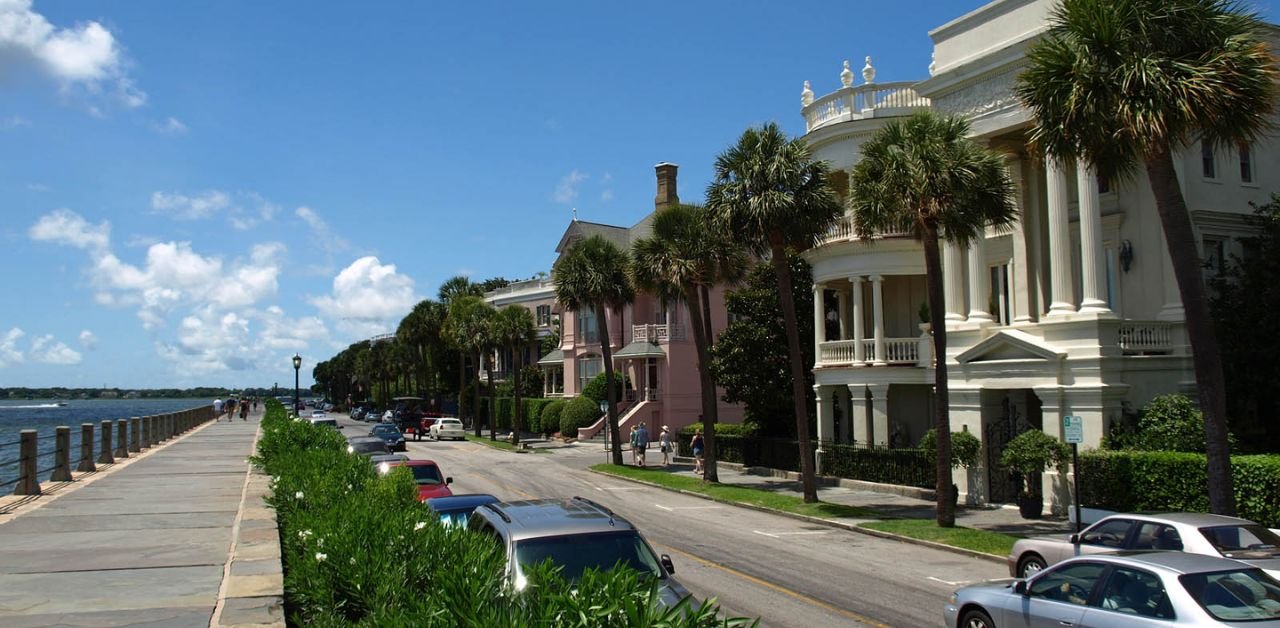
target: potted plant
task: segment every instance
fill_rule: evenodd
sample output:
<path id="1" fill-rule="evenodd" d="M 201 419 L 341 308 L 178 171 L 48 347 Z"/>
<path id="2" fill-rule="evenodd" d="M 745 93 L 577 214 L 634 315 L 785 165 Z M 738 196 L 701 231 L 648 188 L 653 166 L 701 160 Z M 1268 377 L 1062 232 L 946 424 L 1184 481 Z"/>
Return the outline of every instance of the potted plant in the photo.
<path id="1" fill-rule="evenodd" d="M 969 469 L 977 464 L 981 450 L 981 441 L 964 427 L 961 432 L 951 432 L 951 465 L 953 469 L 962 468 Z M 928 457 L 932 459 L 936 457 L 936 429 L 929 429 L 920 441 L 919 448 L 925 451 Z M 958 486 L 953 484 L 952 499 L 958 502 Z"/>
<path id="2" fill-rule="evenodd" d="M 1007 443 L 1001 457 L 1000 463 L 1004 467 L 1017 472 L 1022 476 L 1023 488 L 1018 499 L 1020 510 L 1023 517 L 1029 519 L 1038 519 L 1043 509 L 1043 497 L 1032 483 L 1034 478 L 1052 466 L 1060 472 L 1065 473 L 1070 454 L 1069 446 L 1039 430 L 1029 430 L 1018 435 Z"/>

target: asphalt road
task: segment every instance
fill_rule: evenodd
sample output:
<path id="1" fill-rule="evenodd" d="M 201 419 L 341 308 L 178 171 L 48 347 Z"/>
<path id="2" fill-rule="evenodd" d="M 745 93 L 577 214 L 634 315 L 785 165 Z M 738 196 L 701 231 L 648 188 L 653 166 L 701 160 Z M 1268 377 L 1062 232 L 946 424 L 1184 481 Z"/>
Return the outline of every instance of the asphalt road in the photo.
<path id="1" fill-rule="evenodd" d="M 748 509 L 723 505 L 586 471 L 588 465 L 605 461 L 605 452 L 599 447 L 566 448 L 545 454 L 516 454 L 469 442 L 409 442 L 409 457 L 434 459 L 453 480 L 453 493 L 491 493 L 502 499 L 585 496 L 632 520 L 659 552 L 671 555 L 680 581 L 699 598 L 716 597 L 726 615 L 760 617 L 764 626 L 826 627 L 832 626 L 940 626 L 944 600 L 959 584 L 1008 576 L 1003 565 L 920 546 L 888 540 Z M 344 420 L 346 436 L 364 435 L 368 425 Z"/>

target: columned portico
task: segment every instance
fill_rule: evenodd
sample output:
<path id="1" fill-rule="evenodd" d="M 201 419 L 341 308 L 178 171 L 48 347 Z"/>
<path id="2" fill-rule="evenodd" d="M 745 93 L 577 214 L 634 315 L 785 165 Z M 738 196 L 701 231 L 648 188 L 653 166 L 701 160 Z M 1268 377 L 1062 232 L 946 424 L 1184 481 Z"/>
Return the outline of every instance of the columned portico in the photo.
<path id="1" fill-rule="evenodd" d="M 832 440 L 834 432 L 834 401 L 831 397 L 835 389 L 827 386 L 815 385 L 813 387 L 815 394 L 817 422 L 817 435 L 816 468 L 821 468 L 821 461 L 826 447 Z"/>
<path id="2" fill-rule="evenodd" d="M 1051 317 L 1074 313 L 1076 309 L 1072 302 L 1070 240 L 1070 231 L 1068 211 L 1069 195 L 1067 172 L 1063 163 L 1059 160 L 1050 158 L 1047 162 L 1047 199 L 1048 205 L 1051 301 L 1047 315 Z"/>
<path id="3" fill-rule="evenodd" d="M 1098 181 L 1096 171 L 1081 161 L 1077 166 L 1077 178 L 1079 202 L 1079 220 L 1081 239 L 1082 297 L 1080 311 L 1084 313 L 1111 313 L 1107 302 L 1101 298 L 1105 283 L 1105 263 L 1103 259 L 1101 222 Z"/>
<path id="4" fill-rule="evenodd" d="M 814 303 L 813 308 L 814 339 L 815 345 L 815 360 L 820 364 L 822 359 L 821 354 L 821 344 L 826 340 L 825 327 L 825 307 L 824 303 L 825 283 L 815 282 L 813 288 Z"/>
<path id="5" fill-rule="evenodd" d="M 963 253 L 959 246 L 949 241 L 944 241 L 942 245 L 944 282 L 945 318 L 946 323 L 959 323 L 965 320 L 964 310 L 963 261 Z"/>
<path id="6" fill-rule="evenodd" d="M 1029 244 L 1027 234 L 1036 234 L 1034 216 L 1028 201 L 1035 198 L 1034 186 L 1027 186 L 1022 176 L 1021 164 L 1018 155 L 1009 155 L 1005 167 L 1013 183 L 1014 197 L 1019 220 L 1012 228 L 1011 238 L 1013 257 L 1010 270 L 1013 306 L 1013 325 L 1028 324 L 1034 322 L 1034 315 L 1031 296 L 1034 289 L 1033 271 L 1031 263 L 1034 249 Z"/>
<path id="7" fill-rule="evenodd" d="M 990 300 L 990 285 L 985 253 L 985 233 L 981 232 L 969 243 L 968 256 L 969 301 L 968 322 L 982 324 L 994 322 L 991 315 L 986 309 Z"/>
<path id="8" fill-rule="evenodd" d="M 874 348 L 873 365 L 887 365 L 885 347 L 885 337 L 883 307 L 883 278 L 879 275 L 871 276 L 873 292 L 873 322 Z"/>
<path id="9" fill-rule="evenodd" d="M 869 410 L 867 400 L 867 389 L 865 384 L 847 384 L 851 403 L 852 437 L 855 443 L 865 445 L 869 443 L 870 426 L 869 421 Z"/>
<path id="10" fill-rule="evenodd" d="M 849 278 L 852 285 L 851 291 L 852 319 L 854 346 L 854 365 L 865 365 L 865 348 L 864 344 L 865 334 L 863 320 L 863 294 L 862 285 L 863 279 L 860 275 Z"/>
<path id="11" fill-rule="evenodd" d="M 871 441 L 876 447 L 888 447 L 889 443 L 888 390 L 890 384 L 868 384 L 866 387 L 870 394 L 870 407 Z"/>

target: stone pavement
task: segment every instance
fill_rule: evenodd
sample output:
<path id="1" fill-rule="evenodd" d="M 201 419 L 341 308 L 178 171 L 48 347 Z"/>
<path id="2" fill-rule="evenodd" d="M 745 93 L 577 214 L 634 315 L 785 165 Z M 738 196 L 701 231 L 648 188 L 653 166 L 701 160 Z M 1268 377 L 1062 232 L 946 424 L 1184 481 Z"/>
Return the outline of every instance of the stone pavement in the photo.
<path id="1" fill-rule="evenodd" d="M 54 497 L 38 499 L 0 525 L 0 623 L 8 628 L 27 626 L 81 626 L 136 625 L 179 626 L 284 625 L 278 535 L 273 512 L 261 504 L 269 479 L 253 472 L 245 459 L 252 454 L 261 412 L 245 421 L 208 423 L 111 468 L 84 484 L 61 489 Z"/>

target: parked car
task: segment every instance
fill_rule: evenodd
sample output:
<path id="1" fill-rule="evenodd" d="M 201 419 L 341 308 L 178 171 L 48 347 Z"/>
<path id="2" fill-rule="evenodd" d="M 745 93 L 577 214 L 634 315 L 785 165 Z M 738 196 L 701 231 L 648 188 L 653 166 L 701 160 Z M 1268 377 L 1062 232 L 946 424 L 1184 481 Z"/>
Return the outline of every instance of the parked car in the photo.
<path id="1" fill-rule="evenodd" d="M 356 437 L 348 440 L 347 452 L 367 456 L 371 456 L 377 454 L 387 454 L 391 453 L 383 439 L 375 437 Z"/>
<path id="2" fill-rule="evenodd" d="M 424 437 L 429 436 L 430 427 L 438 418 L 426 416 L 419 413 L 404 413 L 399 419 L 399 427 L 401 431 L 407 438 L 409 434 L 413 434 L 415 441 L 421 441 Z"/>
<path id="3" fill-rule="evenodd" d="M 425 503 L 428 508 L 440 516 L 441 523 L 447 526 L 458 526 L 465 527 L 469 518 L 476 508 L 486 504 L 500 502 L 495 496 L 487 494 L 465 494 L 446 497 L 439 497 L 427 499 Z"/>
<path id="4" fill-rule="evenodd" d="M 418 487 L 418 501 L 425 501 L 432 498 L 452 496 L 452 492 L 447 486 L 453 482 L 453 477 L 444 477 L 437 464 L 430 460 L 408 460 L 401 462 L 388 462 L 384 468 L 380 466 L 378 471 L 385 473 L 402 466 L 409 468 Z"/>
<path id="5" fill-rule="evenodd" d="M 1200 513 L 1158 513 L 1154 514 L 1117 514 L 1106 517 L 1078 534 L 1027 538 L 1016 541 L 1008 559 L 1010 574 L 1016 577 L 1027 577 L 1044 568 L 1072 556 L 1115 552 L 1123 550 L 1171 550 L 1237 559 L 1268 571 L 1273 577 L 1280 578 L 1280 537 L 1267 528 L 1245 519 Z"/>
<path id="6" fill-rule="evenodd" d="M 411 460 L 406 454 L 400 453 L 391 453 L 389 454 L 375 454 L 369 457 L 370 462 L 376 471 L 381 474 L 386 474 L 389 470 L 391 464 L 403 462 Z"/>
<path id="7" fill-rule="evenodd" d="M 341 429 L 344 427 L 339 424 L 335 418 L 327 417 L 312 417 L 305 420 L 307 420 L 314 425 L 326 426 L 335 429 Z"/>
<path id="8" fill-rule="evenodd" d="M 544 499 L 486 504 L 477 508 L 469 519 L 468 528 L 500 541 L 508 557 L 507 576 L 516 591 L 522 590 L 528 585 L 524 568 L 548 560 L 561 567 L 563 578 L 574 582 L 588 568 L 607 570 L 618 564 L 658 580 L 660 602 L 670 608 L 691 594 L 674 577 L 674 567 L 669 555 L 658 555 L 629 521 L 591 500 L 575 496 L 571 499 Z"/>
<path id="9" fill-rule="evenodd" d="M 1280 583 L 1262 570 L 1231 559 L 1179 552 L 1124 552 L 1073 557 L 1040 572 L 1030 579 L 995 581 L 963 587 L 951 595 L 942 611 L 946 627 L 962 628 L 1063 626 L 1118 627 L 1145 626 L 1219 626 L 1248 621 L 1253 626 L 1280 626 Z"/>
<path id="10" fill-rule="evenodd" d="M 460 420 L 453 418 L 439 418 L 431 425 L 430 430 L 431 437 L 436 440 L 448 439 L 465 440 L 466 433 Z"/>
<path id="11" fill-rule="evenodd" d="M 382 423 L 373 426 L 367 435 L 383 439 L 387 446 L 392 451 L 407 451 L 407 445 L 404 436 L 394 425 Z"/>
<path id="12" fill-rule="evenodd" d="M 310 413 L 312 418 L 322 418 L 326 417 L 326 413 L 321 410 L 314 410 Z"/>

